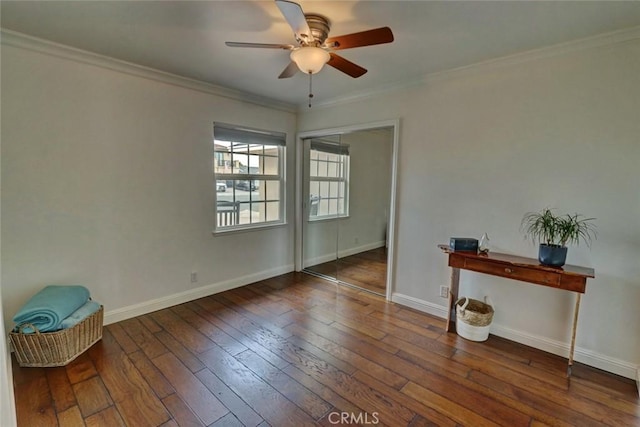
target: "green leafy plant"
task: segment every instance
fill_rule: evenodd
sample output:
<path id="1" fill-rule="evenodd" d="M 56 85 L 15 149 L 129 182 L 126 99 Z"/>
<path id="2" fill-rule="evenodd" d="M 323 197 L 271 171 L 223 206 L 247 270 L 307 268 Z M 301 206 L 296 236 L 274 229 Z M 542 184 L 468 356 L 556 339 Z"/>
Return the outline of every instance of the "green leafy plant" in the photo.
<path id="1" fill-rule="evenodd" d="M 580 214 L 574 214 L 556 215 L 550 208 L 546 208 L 539 212 L 530 212 L 525 214 L 521 223 L 521 228 L 532 241 L 552 246 L 564 247 L 569 243 L 578 244 L 583 240 L 589 247 L 591 242 L 597 235 L 593 222 L 596 218 L 586 218 Z"/>

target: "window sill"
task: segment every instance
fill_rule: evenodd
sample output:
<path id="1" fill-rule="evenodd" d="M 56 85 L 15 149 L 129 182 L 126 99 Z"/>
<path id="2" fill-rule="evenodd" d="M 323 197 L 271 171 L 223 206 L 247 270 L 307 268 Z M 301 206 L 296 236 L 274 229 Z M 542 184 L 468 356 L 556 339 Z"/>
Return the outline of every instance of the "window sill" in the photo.
<path id="1" fill-rule="evenodd" d="M 348 215 L 332 216 L 324 216 L 320 217 L 308 218 L 308 222 L 318 222 L 335 220 L 348 219 L 350 218 L 350 215 L 346 214 Z"/>
<path id="2" fill-rule="evenodd" d="M 266 230 L 274 228 L 286 226 L 288 225 L 286 221 L 278 221 L 276 222 L 264 223 L 253 225 L 255 224 L 250 224 L 230 227 L 221 229 L 215 229 L 211 232 L 213 236 L 219 236 L 233 234 Z"/>

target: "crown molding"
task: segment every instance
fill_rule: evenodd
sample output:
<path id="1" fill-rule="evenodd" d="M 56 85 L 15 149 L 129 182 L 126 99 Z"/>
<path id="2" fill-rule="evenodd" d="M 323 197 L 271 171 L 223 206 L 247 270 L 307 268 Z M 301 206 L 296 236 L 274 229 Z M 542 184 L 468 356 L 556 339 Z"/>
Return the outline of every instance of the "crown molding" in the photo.
<path id="1" fill-rule="evenodd" d="M 12 46 L 99 67 L 193 90 L 231 99 L 250 103 L 287 112 L 307 113 L 306 104 L 291 104 L 177 75 L 64 45 L 3 28 L 0 28 L 0 40 L 3 45 Z M 404 90 L 434 82 L 492 70 L 522 63 L 635 40 L 640 38 L 640 25 L 628 28 L 541 48 L 534 49 L 465 66 L 424 75 L 412 80 L 381 85 L 372 90 L 367 90 L 328 100 L 314 103 L 314 110 L 332 107 L 364 100 L 385 94 Z"/>
<path id="2" fill-rule="evenodd" d="M 404 90 L 430 83 L 493 70 L 536 60 L 569 54 L 580 51 L 618 44 L 634 40 L 640 39 L 640 25 L 628 28 L 614 31 L 554 45 L 530 50 L 451 69 L 427 74 L 413 80 L 379 86 L 372 90 L 368 90 L 321 102 L 314 103 L 314 109 L 319 109 L 333 107 L 338 105 L 351 103 L 382 95 L 382 94 Z M 306 105 L 298 104 L 298 112 L 305 112 Z"/>
<path id="3" fill-rule="evenodd" d="M 11 30 L 0 28 L 0 44 L 32 51 L 80 63 L 91 65 L 110 70 L 205 93 L 239 101 L 247 102 L 287 112 L 295 113 L 297 109 L 296 105 L 278 101 L 268 98 L 216 85 L 147 67 L 117 59 L 35 37 Z"/>

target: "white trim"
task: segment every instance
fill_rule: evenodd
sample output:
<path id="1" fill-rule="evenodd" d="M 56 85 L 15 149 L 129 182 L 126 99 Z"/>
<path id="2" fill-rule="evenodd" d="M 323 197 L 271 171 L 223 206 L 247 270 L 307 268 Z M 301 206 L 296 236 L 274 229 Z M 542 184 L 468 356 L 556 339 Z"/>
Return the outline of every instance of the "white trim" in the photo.
<path id="1" fill-rule="evenodd" d="M 332 128 L 311 130 L 299 132 L 297 136 L 298 140 L 329 135 L 340 135 L 357 131 L 379 129 L 389 127 L 399 127 L 399 119 L 389 119 L 391 120 L 386 120 L 338 127 Z"/>
<path id="2" fill-rule="evenodd" d="M 138 316 L 177 305 L 228 290 L 243 286 L 293 271 L 293 265 L 287 265 L 282 267 L 272 269 L 241 277 L 231 279 L 194 289 L 128 306 L 113 310 L 106 311 L 104 317 L 104 324 L 107 325 Z"/>
<path id="3" fill-rule="evenodd" d="M 0 291 L 0 332 L 2 335 L 0 338 L 0 426 L 13 427 L 17 425 L 15 399 L 13 387 L 13 381 L 10 346 L 7 340 L 7 334 L 5 328 L 3 315 L 1 289 Z"/>
<path id="4" fill-rule="evenodd" d="M 343 104 L 347 104 L 388 93 L 407 89 L 412 87 L 424 85 L 435 81 L 468 75 L 532 61 L 571 53 L 584 50 L 626 42 L 640 38 L 640 25 L 629 28 L 623 29 L 549 46 L 530 50 L 492 59 L 452 69 L 427 74 L 412 80 L 380 85 L 375 88 L 320 102 L 314 102 L 314 109 L 328 108 Z M 301 104 L 297 106 L 300 113 L 306 111 L 306 105 Z"/>
<path id="5" fill-rule="evenodd" d="M 340 220 L 349 219 L 351 215 L 347 214 L 340 214 L 339 216 L 335 216 L 339 214 L 328 214 L 320 216 L 315 216 L 308 218 L 306 218 L 306 221 L 313 223 L 320 223 L 329 221 Z"/>
<path id="6" fill-rule="evenodd" d="M 303 269 L 309 267 L 325 263 L 336 260 L 335 253 L 330 253 L 332 254 L 327 254 L 318 256 L 307 260 L 303 260 L 302 267 Z"/>
<path id="7" fill-rule="evenodd" d="M 345 249 L 338 252 L 338 256 L 341 258 L 357 254 L 363 252 L 383 247 L 386 245 L 386 241 L 382 241 L 374 242 L 356 247 L 350 248 Z"/>
<path id="8" fill-rule="evenodd" d="M 235 228 L 229 229 L 215 230 L 215 229 L 211 232 L 214 237 L 255 231 L 266 230 L 279 227 L 284 227 L 289 224 L 284 220 L 278 222 L 274 221 L 258 223 L 248 224 Z"/>
<path id="9" fill-rule="evenodd" d="M 491 330 L 492 334 L 557 355 L 564 357 L 568 357 L 570 349 L 570 344 L 540 336 L 531 334 L 525 332 L 514 330 L 498 324 L 493 324 Z M 576 347 L 574 353 L 574 360 L 587 365 L 629 378 L 633 378 L 636 365 L 628 362 L 582 348 Z"/>
<path id="10" fill-rule="evenodd" d="M 491 326 L 491 334 L 563 357 L 568 357 L 571 344 L 516 330 L 494 323 Z M 637 365 L 599 353 L 579 347 L 575 347 L 574 358 L 578 362 L 631 379 L 636 378 L 640 386 L 640 371 Z M 431 303 L 420 299 L 405 295 L 394 293 L 392 298 L 393 302 L 445 319 L 447 312 L 447 307 Z"/>
<path id="11" fill-rule="evenodd" d="M 426 313 L 446 320 L 447 314 L 447 310 L 446 306 L 431 303 L 427 301 L 406 295 L 397 293 L 393 293 L 391 300 L 395 303 L 403 305 Z"/>
<path id="12" fill-rule="evenodd" d="M 296 105 L 216 85 L 185 77 L 102 55 L 75 48 L 10 30 L 0 28 L 0 38 L 3 45 L 12 46 L 80 63 L 86 64 L 163 83 L 240 101 L 247 102 L 287 112 L 294 113 L 298 110 Z"/>
<path id="13" fill-rule="evenodd" d="M 294 141 L 295 157 L 294 196 L 294 238 L 295 242 L 294 247 L 294 255 L 295 271 L 300 271 L 304 268 L 303 263 L 303 254 L 302 245 L 303 243 L 302 234 L 305 210 L 303 208 L 303 177 L 302 178 L 303 170 L 303 157 L 302 140 L 298 134 Z"/>
<path id="14" fill-rule="evenodd" d="M 342 258 L 360 253 L 379 248 L 385 247 L 387 241 L 379 241 L 355 247 L 345 249 L 338 252 L 338 257 Z M 334 252 L 333 253 L 322 255 L 303 261 L 303 268 L 336 260 L 336 256 Z"/>
<path id="15" fill-rule="evenodd" d="M 6 29 L 0 29 L 0 40 L 2 44 L 21 48 L 78 62 L 92 65 L 140 77 L 228 98 L 252 103 L 287 112 L 306 112 L 307 104 L 292 104 L 184 77 L 86 51 Z M 323 102 L 314 103 L 314 109 L 331 107 L 341 104 L 345 104 L 425 84 L 432 81 L 472 73 L 480 72 L 539 59 L 551 57 L 583 50 L 621 43 L 640 38 L 640 26 L 624 29 L 518 53 L 448 70 L 428 74 L 413 80 L 380 85 L 373 89 L 351 94 L 343 97 L 334 98 Z"/>
<path id="16" fill-rule="evenodd" d="M 387 259 L 388 261 L 386 291 L 386 300 L 391 300 L 394 289 L 395 267 L 395 251 L 396 243 L 395 239 L 396 221 L 398 169 L 399 153 L 400 131 L 400 119 L 389 121 L 394 128 L 393 137 L 391 179 L 390 205 L 386 239 L 387 241 Z"/>

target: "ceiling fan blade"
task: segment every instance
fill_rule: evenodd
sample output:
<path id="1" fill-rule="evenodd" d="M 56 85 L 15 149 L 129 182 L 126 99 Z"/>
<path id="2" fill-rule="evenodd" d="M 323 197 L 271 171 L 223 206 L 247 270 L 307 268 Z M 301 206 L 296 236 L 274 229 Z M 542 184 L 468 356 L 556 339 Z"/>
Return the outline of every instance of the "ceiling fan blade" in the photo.
<path id="1" fill-rule="evenodd" d="M 285 44 L 278 44 L 256 43 L 232 42 L 225 42 L 225 45 L 229 47 L 253 48 L 269 48 L 276 49 L 291 50 L 295 47 L 293 45 Z"/>
<path id="2" fill-rule="evenodd" d="M 366 69 L 334 53 L 330 53 L 330 59 L 327 64 L 345 73 L 354 78 L 357 78 L 365 74 L 367 71 Z"/>
<path id="3" fill-rule="evenodd" d="M 299 69 L 296 63 L 292 61 L 289 64 L 282 72 L 278 77 L 279 79 L 288 78 L 289 78 L 295 75 Z"/>
<path id="4" fill-rule="evenodd" d="M 389 43 L 394 40 L 393 33 L 389 27 L 383 27 L 379 28 L 351 34 L 328 38 L 325 42 L 325 46 L 333 50 L 346 49 L 381 44 Z"/>
<path id="5" fill-rule="evenodd" d="M 314 39 L 301 6 L 294 2 L 286 0 L 275 0 L 277 5 L 285 19 L 291 27 L 298 41 L 312 42 Z"/>

